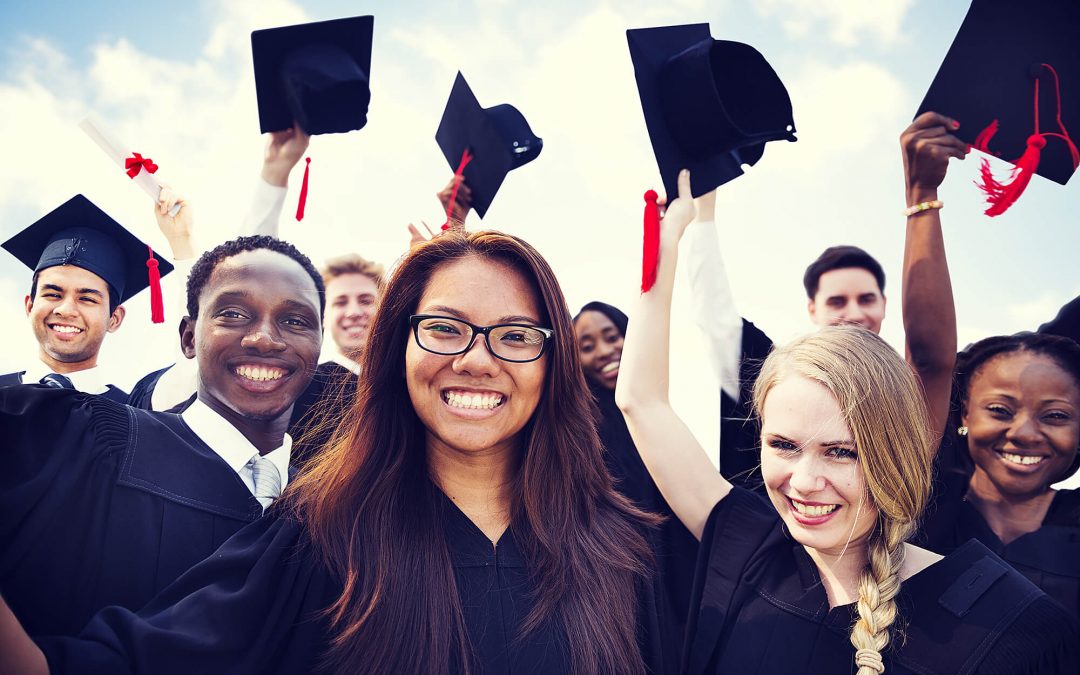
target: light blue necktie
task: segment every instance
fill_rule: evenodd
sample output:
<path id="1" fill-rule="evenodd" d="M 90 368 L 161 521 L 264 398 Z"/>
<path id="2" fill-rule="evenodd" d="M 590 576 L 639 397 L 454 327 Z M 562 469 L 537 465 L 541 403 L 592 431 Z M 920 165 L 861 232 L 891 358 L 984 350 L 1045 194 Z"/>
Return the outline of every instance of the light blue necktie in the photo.
<path id="1" fill-rule="evenodd" d="M 272 461 L 260 455 L 256 455 L 249 462 L 252 471 L 253 481 L 255 486 L 254 495 L 265 510 L 274 500 L 280 496 L 282 488 L 280 472 Z"/>

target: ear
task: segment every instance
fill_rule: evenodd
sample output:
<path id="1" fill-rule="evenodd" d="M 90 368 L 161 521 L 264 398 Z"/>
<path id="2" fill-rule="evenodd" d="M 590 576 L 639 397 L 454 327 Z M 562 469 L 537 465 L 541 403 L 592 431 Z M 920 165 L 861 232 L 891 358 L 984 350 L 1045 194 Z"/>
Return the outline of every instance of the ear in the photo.
<path id="1" fill-rule="evenodd" d="M 122 305 L 118 305 L 110 316 L 107 328 L 107 332 L 110 333 L 115 332 L 121 325 L 126 315 L 126 310 Z"/>
<path id="2" fill-rule="evenodd" d="M 30 295 L 26 295 L 24 299 L 25 310 L 27 317 L 30 314 L 33 306 L 33 299 Z"/>
<path id="3" fill-rule="evenodd" d="M 194 359 L 196 355 L 195 344 L 195 334 L 196 320 L 188 316 L 184 316 L 179 325 L 179 333 L 181 350 L 187 359 Z"/>
<path id="4" fill-rule="evenodd" d="M 814 299 L 809 299 L 807 307 L 808 311 L 809 317 L 812 323 L 817 323 L 816 311 L 816 307 Z"/>

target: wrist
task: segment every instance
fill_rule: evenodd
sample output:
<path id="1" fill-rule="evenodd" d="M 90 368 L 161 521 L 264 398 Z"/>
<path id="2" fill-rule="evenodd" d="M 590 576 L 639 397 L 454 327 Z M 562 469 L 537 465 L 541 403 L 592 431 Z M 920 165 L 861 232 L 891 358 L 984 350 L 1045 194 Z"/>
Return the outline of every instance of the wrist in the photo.
<path id="1" fill-rule="evenodd" d="M 192 239 L 190 235 L 182 235 L 178 236 L 166 237 L 173 255 L 172 256 L 173 260 L 186 260 L 194 257 L 195 251 Z"/>
<path id="2" fill-rule="evenodd" d="M 277 187 L 287 187 L 288 178 L 291 170 L 291 166 L 287 167 L 283 167 L 270 163 L 265 163 L 262 168 L 261 175 L 262 180 L 271 185 Z"/>
<path id="3" fill-rule="evenodd" d="M 913 186 L 908 189 L 907 200 L 908 207 L 921 203 L 939 200 L 937 188 L 928 188 L 917 186 Z"/>

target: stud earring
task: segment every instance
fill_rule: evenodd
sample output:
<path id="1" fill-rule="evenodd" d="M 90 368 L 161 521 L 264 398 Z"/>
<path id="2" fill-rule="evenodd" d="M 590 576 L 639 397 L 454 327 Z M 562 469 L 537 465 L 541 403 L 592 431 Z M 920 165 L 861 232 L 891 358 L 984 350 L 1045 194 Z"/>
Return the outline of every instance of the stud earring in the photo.
<path id="1" fill-rule="evenodd" d="M 958 435 L 964 437 L 968 435 L 969 430 L 967 426 L 960 426 L 957 430 Z"/>

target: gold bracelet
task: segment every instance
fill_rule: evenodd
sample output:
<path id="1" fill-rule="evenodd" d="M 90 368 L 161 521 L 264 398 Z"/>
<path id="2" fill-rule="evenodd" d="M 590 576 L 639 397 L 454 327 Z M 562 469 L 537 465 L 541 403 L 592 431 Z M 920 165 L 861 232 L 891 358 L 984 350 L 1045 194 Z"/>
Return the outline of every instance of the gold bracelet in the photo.
<path id="1" fill-rule="evenodd" d="M 933 209 L 941 209 L 944 205 L 941 200 L 934 200 L 930 201 L 925 201 L 911 206 L 904 210 L 904 215 L 908 217 Z"/>

